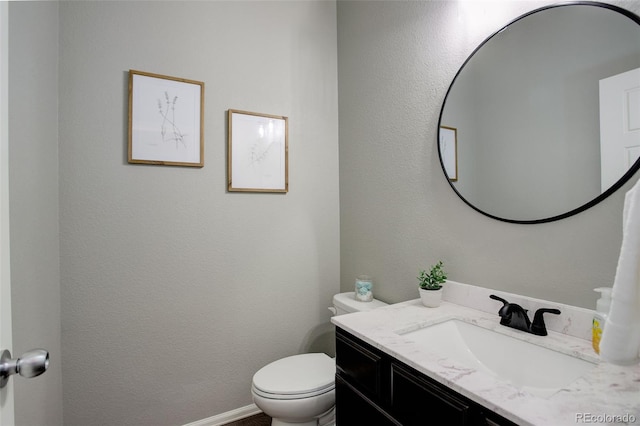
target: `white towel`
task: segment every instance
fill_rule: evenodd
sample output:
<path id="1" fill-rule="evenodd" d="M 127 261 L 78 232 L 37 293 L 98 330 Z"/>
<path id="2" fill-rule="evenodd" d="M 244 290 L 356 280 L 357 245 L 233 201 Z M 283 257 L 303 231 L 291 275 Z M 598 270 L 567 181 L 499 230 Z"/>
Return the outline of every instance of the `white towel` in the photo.
<path id="1" fill-rule="evenodd" d="M 615 364 L 624 365 L 634 364 L 640 361 L 640 226 L 640 180 L 626 193 L 623 214 L 623 239 L 612 292 L 612 298 L 610 311 L 606 321 L 600 346 L 600 354 L 602 359 Z"/>

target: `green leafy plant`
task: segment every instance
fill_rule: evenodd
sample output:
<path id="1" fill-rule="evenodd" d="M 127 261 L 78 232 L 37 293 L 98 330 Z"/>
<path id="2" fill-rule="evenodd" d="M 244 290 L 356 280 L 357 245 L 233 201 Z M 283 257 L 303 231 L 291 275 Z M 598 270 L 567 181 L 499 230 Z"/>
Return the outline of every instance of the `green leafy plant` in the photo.
<path id="1" fill-rule="evenodd" d="M 419 275 L 417 278 L 419 282 L 419 288 L 427 290 L 439 290 L 445 282 L 447 278 L 446 272 L 443 269 L 443 261 L 437 261 L 439 262 L 431 267 L 428 273 L 424 270 L 421 270 Z"/>

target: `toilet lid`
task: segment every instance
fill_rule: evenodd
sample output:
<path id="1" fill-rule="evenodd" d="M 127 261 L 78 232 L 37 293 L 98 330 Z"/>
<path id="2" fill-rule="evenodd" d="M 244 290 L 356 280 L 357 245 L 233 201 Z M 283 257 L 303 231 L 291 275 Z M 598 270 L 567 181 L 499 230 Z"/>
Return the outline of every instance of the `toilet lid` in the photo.
<path id="1" fill-rule="evenodd" d="M 290 395 L 314 392 L 335 386 L 335 360 L 322 353 L 311 353 L 287 357 L 273 362 L 260 369 L 253 377 L 253 384 L 256 389 L 272 394 Z"/>

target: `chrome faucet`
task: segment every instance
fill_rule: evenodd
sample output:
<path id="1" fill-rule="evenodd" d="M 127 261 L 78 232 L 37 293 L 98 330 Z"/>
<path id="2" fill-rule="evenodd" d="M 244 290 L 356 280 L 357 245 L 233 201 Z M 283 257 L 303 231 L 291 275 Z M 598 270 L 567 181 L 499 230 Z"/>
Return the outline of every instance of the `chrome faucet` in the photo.
<path id="1" fill-rule="evenodd" d="M 542 336 L 548 335 L 543 316 L 544 313 L 561 314 L 561 311 L 557 309 L 542 308 L 537 310 L 534 315 L 533 324 L 528 317 L 528 311 L 519 305 L 510 303 L 504 299 L 494 295 L 490 295 L 491 299 L 497 300 L 503 303 L 503 305 L 497 313 L 501 317 L 500 324 L 509 327 L 537 335 Z"/>

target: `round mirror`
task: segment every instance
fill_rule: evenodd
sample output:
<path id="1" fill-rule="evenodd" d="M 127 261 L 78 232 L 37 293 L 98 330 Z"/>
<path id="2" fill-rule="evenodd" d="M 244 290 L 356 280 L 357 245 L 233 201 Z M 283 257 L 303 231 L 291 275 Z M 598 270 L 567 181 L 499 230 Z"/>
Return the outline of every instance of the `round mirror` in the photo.
<path id="1" fill-rule="evenodd" d="M 441 164 L 452 188 L 464 201 L 479 212 L 499 220 L 518 223 L 537 223 L 557 220 L 583 211 L 607 197 L 631 177 L 640 165 L 640 17 L 613 5 L 591 2 L 577 2 L 540 8 L 518 18 L 485 40 L 464 63 L 449 88 L 440 115 L 438 145 Z"/>

